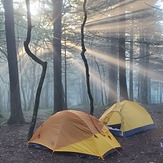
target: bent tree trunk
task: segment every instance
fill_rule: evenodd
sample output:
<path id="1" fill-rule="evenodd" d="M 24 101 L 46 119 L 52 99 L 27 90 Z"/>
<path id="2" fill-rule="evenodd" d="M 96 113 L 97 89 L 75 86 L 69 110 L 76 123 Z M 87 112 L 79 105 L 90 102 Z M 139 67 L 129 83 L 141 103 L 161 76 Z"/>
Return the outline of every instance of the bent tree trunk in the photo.
<path id="1" fill-rule="evenodd" d="M 81 26 L 81 44 L 82 50 L 81 55 L 85 66 L 86 72 L 86 78 L 87 90 L 90 102 L 90 114 L 93 115 L 94 109 L 93 103 L 93 99 L 90 88 L 90 83 L 89 76 L 90 78 L 89 72 L 89 68 L 86 57 L 85 58 L 86 47 L 85 49 L 84 36 L 84 29 L 87 18 L 86 3 L 88 1 L 84 0 L 83 6 L 84 18 L 83 22 Z"/>
<path id="2" fill-rule="evenodd" d="M 37 117 L 38 110 L 40 99 L 41 92 L 42 88 L 46 73 L 47 66 L 47 62 L 44 62 L 34 55 L 30 50 L 28 46 L 30 42 L 31 38 L 31 33 L 32 27 L 31 23 L 30 6 L 30 0 L 26 0 L 27 12 L 28 27 L 27 32 L 27 37 L 25 41 L 24 42 L 24 47 L 27 54 L 36 62 L 42 66 L 42 71 L 39 83 L 36 94 L 35 103 L 33 113 L 33 115 L 29 131 L 28 135 L 28 139 L 29 141 L 31 137 L 32 137 L 36 121 Z"/>

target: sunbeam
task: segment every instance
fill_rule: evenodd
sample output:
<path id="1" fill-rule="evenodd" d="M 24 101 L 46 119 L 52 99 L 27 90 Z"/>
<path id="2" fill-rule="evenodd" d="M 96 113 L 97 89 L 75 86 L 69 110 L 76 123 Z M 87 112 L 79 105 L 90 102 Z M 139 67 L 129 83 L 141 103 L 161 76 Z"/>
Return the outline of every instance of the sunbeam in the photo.
<path id="1" fill-rule="evenodd" d="M 111 94 L 115 94 L 116 90 L 114 90 L 111 88 L 109 88 L 108 83 L 105 83 L 107 82 L 101 80 L 99 75 L 101 75 L 96 72 L 98 71 L 93 70 L 90 66 L 89 72 L 90 70 L 90 80 L 93 85 L 94 85 L 100 90 L 102 86 L 102 89 L 106 89 L 104 90 L 108 93 L 109 92 L 111 92 Z M 81 60 L 77 59 L 73 59 L 73 63 L 76 68 L 85 75 L 85 68 L 83 64 L 82 65 Z M 72 58 L 75 58 L 75 56 L 71 55 Z"/>

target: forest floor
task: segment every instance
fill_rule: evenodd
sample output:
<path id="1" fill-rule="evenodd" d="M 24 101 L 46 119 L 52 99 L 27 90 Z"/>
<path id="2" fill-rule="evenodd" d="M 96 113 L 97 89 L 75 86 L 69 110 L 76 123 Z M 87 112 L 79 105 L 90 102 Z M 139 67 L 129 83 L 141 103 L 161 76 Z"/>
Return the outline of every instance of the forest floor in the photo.
<path id="1" fill-rule="evenodd" d="M 11 163 L 9 162 L 16 163 L 55 163 L 106 163 L 104 162 L 111 163 L 163 163 L 163 148 L 160 147 L 160 138 L 163 137 L 163 106 L 155 106 L 151 106 L 149 111 L 156 125 L 156 129 L 145 132 L 140 133 L 128 138 L 117 138 L 121 145 L 122 145 L 123 149 L 118 152 L 109 155 L 104 159 L 106 160 L 98 159 L 86 158 L 82 158 L 74 154 L 60 153 L 52 153 L 51 151 L 28 148 L 27 141 L 26 141 L 29 128 L 29 124 L 17 125 L 8 125 L 1 123 L 0 129 L 0 163 Z M 42 123 L 43 119 L 39 117 L 37 124 Z M 101 115 L 101 113 L 97 113 L 97 115 Z M 1 122 L 4 120 L 0 119 Z M 29 117 L 26 118 L 29 120 Z"/>

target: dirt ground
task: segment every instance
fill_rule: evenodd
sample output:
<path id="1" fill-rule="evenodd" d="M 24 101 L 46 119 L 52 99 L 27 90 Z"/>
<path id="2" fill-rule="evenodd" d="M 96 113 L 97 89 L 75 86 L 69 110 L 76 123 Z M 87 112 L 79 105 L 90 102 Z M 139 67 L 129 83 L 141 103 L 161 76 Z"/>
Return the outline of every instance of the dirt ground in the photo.
<path id="1" fill-rule="evenodd" d="M 53 153 L 50 151 L 28 148 L 26 140 L 29 127 L 29 124 L 17 125 L 7 126 L 9 125 L 4 124 L 0 126 L 0 163 L 11 163 L 9 162 L 16 163 L 56 163 L 106 163 L 104 162 L 111 163 L 163 163 L 163 148 L 160 147 L 160 138 L 163 137 L 163 107 L 155 109 L 153 107 L 151 114 L 156 125 L 156 129 L 151 130 L 146 132 L 143 132 L 129 138 L 117 138 L 121 145 L 122 145 L 123 149 L 118 152 L 109 155 L 104 159 L 106 160 L 87 158 L 82 158 L 77 155 L 68 153 Z M 40 121 L 41 124 L 41 118 Z"/>

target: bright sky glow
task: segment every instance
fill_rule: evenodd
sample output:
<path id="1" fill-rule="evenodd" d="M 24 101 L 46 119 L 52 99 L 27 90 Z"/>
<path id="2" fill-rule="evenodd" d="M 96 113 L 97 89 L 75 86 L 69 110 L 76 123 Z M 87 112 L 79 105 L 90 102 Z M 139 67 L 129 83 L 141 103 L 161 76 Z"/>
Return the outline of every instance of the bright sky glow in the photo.
<path id="1" fill-rule="evenodd" d="M 41 7 L 39 2 L 34 2 L 32 3 L 31 3 L 30 7 L 31 15 L 34 16 L 39 15 L 37 14 L 41 11 L 40 10 Z"/>
<path id="2" fill-rule="evenodd" d="M 160 1 L 159 5 L 160 3 L 160 9 L 162 9 L 163 11 L 163 0 L 162 2 Z"/>
<path id="3" fill-rule="evenodd" d="M 156 7 L 157 6 L 161 9 L 163 10 L 163 1 L 161 0 L 160 0 L 156 3 Z"/>

